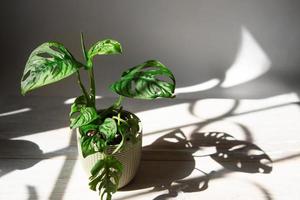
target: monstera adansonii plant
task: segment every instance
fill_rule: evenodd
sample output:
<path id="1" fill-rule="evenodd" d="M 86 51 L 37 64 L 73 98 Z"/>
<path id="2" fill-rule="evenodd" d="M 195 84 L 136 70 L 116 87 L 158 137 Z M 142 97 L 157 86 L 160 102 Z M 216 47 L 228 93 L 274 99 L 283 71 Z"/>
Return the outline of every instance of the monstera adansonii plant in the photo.
<path id="1" fill-rule="evenodd" d="M 70 118 L 70 128 L 74 129 L 78 128 L 80 132 L 80 145 L 83 158 L 98 152 L 102 152 L 104 156 L 98 160 L 90 172 L 91 175 L 89 185 L 92 190 L 98 190 L 101 199 L 111 199 L 113 193 L 117 191 L 119 181 L 123 168 L 122 163 L 113 155 L 123 150 L 126 141 L 136 142 L 137 133 L 139 128 L 139 120 L 136 118 L 122 118 L 122 101 L 124 97 L 143 99 L 170 98 L 174 98 L 175 79 L 171 71 L 163 64 L 156 60 L 150 60 L 129 69 L 122 74 L 121 78 L 110 86 L 110 90 L 118 94 L 119 96 L 111 106 L 105 109 L 97 110 L 95 102 L 96 92 L 95 83 L 93 58 L 98 55 L 122 54 L 122 49 L 119 42 L 111 39 L 107 39 L 97 42 L 87 50 L 84 43 L 83 35 L 81 33 L 81 46 L 84 59 L 84 62 L 80 62 L 65 48 L 63 44 L 56 42 L 45 42 L 32 51 L 27 61 L 21 81 L 21 93 L 24 95 L 30 91 L 52 83 L 57 82 L 74 74 L 76 75 L 78 84 L 82 92 L 81 96 L 77 97 L 71 107 Z M 84 85 L 81 79 L 81 72 L 87 72 L 89 79 L 89 89 Z M 111 144 L 117 146 L 113 152 L 108 152 L 108 148 Z"/>

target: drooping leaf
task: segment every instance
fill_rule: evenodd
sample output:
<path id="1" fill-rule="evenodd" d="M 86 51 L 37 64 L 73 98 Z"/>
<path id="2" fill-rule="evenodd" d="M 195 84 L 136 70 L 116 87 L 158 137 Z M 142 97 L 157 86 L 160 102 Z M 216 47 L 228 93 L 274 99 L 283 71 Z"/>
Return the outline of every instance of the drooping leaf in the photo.
<path id="1" fill-rule="evenodd" d="M 103 123 L 99 126 L 99 131 L 104 134 L 108 142 L 113 140 L 117 132 L 117 126 L 115 120 L 114 120 L 111 118 L 106 118 Z"/>
<path id="2" fill-rule="evenodd" d="M 146 99 L 154 99 L 159 97 L 170 98 L 174 98 L 175 83 L 175 79 L 171 71 L 163 64 L 156 60 L 149 60 L 144 63 L 134 67 L 123 73 L 120 80 L 111 85 L 111 90 L 115 92 L 120 95 L 133 98 Z M 168 81 L 160 79 L 165 77 Z"/>
<path id="3" fill-rule="evenodd" d="M 73 128 L 75 128 L 88 124 L 93 121 L 99 117 L 95 108 L 91 107 L 87 107 L 83 106 L 80 110 L 79 114 L 76 116 L 75 117 L 71 116 L 71 123 L 70 127 Z"/>
<path id="4" fill-rule="evenodd" d="M 91 64 L 92 62 L 93 57 L 97 55 L 105 55 L 114 54 L 118 54 L 122 53 L 122 49 L 121 44 L 117 41 L 109 39 L 104 40 L 100 41 L 99 41 L 92 46 L 89 50 L 87 54 L 88 60 L 88 64 L 87 66 L 88 68 L 92 66 Z"/>
<path id="5" fill-rule="evenodd" d="M 90 172 L 91 174 L 91 176 L 96 176 L 103 168 L 105 164 L 105 160 L 100 160 L 98 161 L 97 161 L 95 165 L 93 167 Z"/>
<path id="6" fill-rule="evenodd" d="M 98 189 L 100 196 L 101 200 L 110 199 L 111 199 L 113 193 L 117 191 L 119 180 L 122 174 L 123 167 L 122 163 L 113 156 L 111 155 L 106 155 L 102 160 L 98 160 L 96 164 L 94 166 L 91 171 L 91 175 L 89 184 L 90 188 L 91 189 L 95 191 Z"/>
<path id="7" fill-rule="evenodd" d="M 34 50 L 31 54 L 26 64 L 24 72 L 22 77 L 21 84 L 21 92 L 23 95 L 32 90 L 48 84 L 56 82 L 67 77 L 71 75 L 79 69 L 81 65 L 77 62 L 69 52 L 62 44 L 55 42 L 46 42 L 41 45 Z"/>

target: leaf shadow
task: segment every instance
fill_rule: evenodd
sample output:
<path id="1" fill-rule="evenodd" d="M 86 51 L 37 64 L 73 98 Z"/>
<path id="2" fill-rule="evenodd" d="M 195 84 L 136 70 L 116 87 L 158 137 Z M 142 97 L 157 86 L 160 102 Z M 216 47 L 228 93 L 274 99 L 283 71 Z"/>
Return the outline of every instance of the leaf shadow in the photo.
<path id="1" fill-rule="evenodd" d="M 209 180 L 217 178 L 221 178 L 224 174 L 232 172 L 257 173 L 268 173 L 272 172 L 271 159 L 261 148 L 254 144 L 246 141 L 236 139 L 229 134 L 221 132 L 193 132 L 189 140 L 179 128 L 157 139 L 150 145 L 143 148 L 143 161 L 136 176 L 132 182 L 120 191 L 128 191 L 153 187 L 153 191 L 162 191 L 167 190 L 168 194 L 162 194 L 153 199 L 158 200 L 177 198 L 184 193 L 199 192 L 207 189 L 209 185 Z M 197 168 L 196 165 L 197 156 L 192 155 L 197 151 L 201 151 L 205 147 L 215 147 L 215 153 L 206 155 L 224 167 L 223 169 L 207 173 Z M 199 174 L 195 177 L 189 177 L 193 171 Z"/>
<path id="2" fill-rule="evenodd" d="M 261 148 L 254 144 L 246 141 L 236 139 L 232 136 L 226 133 L 222 132 L 207 132 L 205 133 L 193 133 L 192 136 L 191 143 L 195 146 L 199 147 L 204 146 L 212 146 L 216 148 L 216 153 L 210 155 L 211 158 L 223 166 L 223 167 L 232 171 L 236 171 L 250 173 L 270 173 L 272 170 L 272 160 Z"/>
<path id="3" fill-rule="evenodd" d="M 24 140 L 1 140 L 0 138 L 0 149 L 1 155 L 0 160 L 1 158 L 0 167 L 0 177 L 1 177 L 13 171 L 18 170 L 23 170 L 31 167 L 38 163 L 41 159 L 32 159 L 32 156 L 36 157 L 40 157 L 44 154 L 40 148 L 37 144 L 30 141 Z"/>

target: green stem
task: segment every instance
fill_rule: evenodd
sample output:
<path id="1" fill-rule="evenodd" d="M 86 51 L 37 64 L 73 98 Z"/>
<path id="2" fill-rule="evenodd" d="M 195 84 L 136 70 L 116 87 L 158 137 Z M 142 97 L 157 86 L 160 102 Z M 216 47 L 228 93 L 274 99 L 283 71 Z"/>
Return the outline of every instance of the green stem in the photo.
<path id="1" fill-rule="evenodd" d="M 81 46 L 84 58 L 86 62 L 88 61 L 87 56 L 85 45 L 83 33 L 81 31 Z"/>
<path id="2" fill-rule="evenodd" d="M 120 95 L 117 100 L 116 102 L 115 100 L 114 107 L 115 108 L 119 108 L 120 107 L 122 102 L 124 98 L 124 97 Z"/>
<path id="3" fill-rule="evenodd" d="M 95 92 L 96 94 L 95 90 L 95 86 L 94 71 L 92 66 L 88 71 L 89 72 L 90 84 L 90 90 L 92 101 L 95 108 L 95 97 L 96 96 Z"/>
<path id="4" fill-rule="evenodd" d="M 88 58 L 85 45 L 83 33 L 81 31 L 81 46 L 85 61 L 86 61 L 86 64 L 88 68 L 88 72 L 90 81 L 90 96 L 91 104 L 92 104 L 94 108 L 95 106 L 95 95 L 96 97 L 95 90 L 95 85 L 94 72 L 92 62 L 89 61 Z"/>
<path id="5" fill-rule="evenodd" d="M 77 81 L 85 97 L 88 103 L 90 100 L 88 93 L 86 91 L 86 89 L 85 89 L 83 84 L 82 83 L 80 73 L 78 69 L 77 74 Z"/>
<path id="6" fill-rule="evenodd" d="M 125 120 L 121 118 L 119 114 L 120 114 L 119 112 L 118 116 L 113 116 L 112 118 L 117 120 L 119 122 L 117 122 L 119 126 L 121 122 L 127 124 L 128 124 Z"/>

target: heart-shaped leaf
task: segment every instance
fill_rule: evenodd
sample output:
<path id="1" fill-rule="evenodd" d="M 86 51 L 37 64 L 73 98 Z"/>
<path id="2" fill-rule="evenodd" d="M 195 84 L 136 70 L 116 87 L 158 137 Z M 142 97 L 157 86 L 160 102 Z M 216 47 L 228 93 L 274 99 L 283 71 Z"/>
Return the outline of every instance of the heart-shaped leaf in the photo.
<path id="1" fill-rule="evenodd" d="M 117 126 L 115 121 L 111 118 L 106 118 L 103 123 L 99 126 L 99 131 L 104 134 L 108 142 L 113 140 L 117 132 Z"/>
<path id="2" fill-rule="evenodd" d="M 149 60 L 144 63 L 134 67 L 123 73 L 120 80 L 111 85 L 111 90 L 115 92 L 120 95 L 133 98 L 146 99 L 154 99 L 158 97 L 170 98 L 174 98 L 175 83 L 175 79 L 171 71 L 163 64 L 156 60 Z M 168 81 L 160 79 L 168 79 Z"/>
<path id="3" fill-rule="evenodd" d="M 99 117 L 95 109 L 96 108 L 90 107 L 85 107 L 85 106 L 81 108 L 79 114 L 76 116 L 75 117 L 71 116 L 71 123 L 70 127 L 73 128 L 75 128 L 88 124 L 93 121 Z"/>
<path id="4" fill-rule="evenodd" d="M 117 41 L 109 39 L 107 39 L 105 40 L 99 41 L 92 46 L 87 53 L 88 61 L 87 67 L 89 68 L 93 65 L 91 65 L 93 57 L 97 55 L 105 55 L 114 54 L 118 54 L 122 53 L 122 49 L 121 44 Z"/>
<path id="5" fill-rule="evenodd" d="M 46 42 L 41 45 L 34 50 L 31 54 L 26 64 L 25 68 L 21 82 L 21 92 L 23 95 L 32 90 L 48 84 L 56 82 L 67 77 L 71 75 L 78 70 L 81 65 L 77 62 L 69 52 L 62 44 L 54 42 Z"/>

